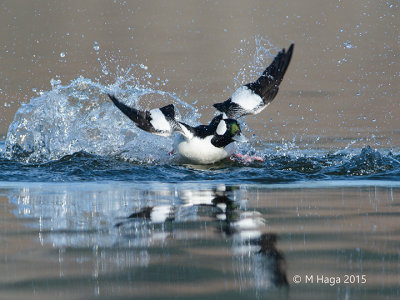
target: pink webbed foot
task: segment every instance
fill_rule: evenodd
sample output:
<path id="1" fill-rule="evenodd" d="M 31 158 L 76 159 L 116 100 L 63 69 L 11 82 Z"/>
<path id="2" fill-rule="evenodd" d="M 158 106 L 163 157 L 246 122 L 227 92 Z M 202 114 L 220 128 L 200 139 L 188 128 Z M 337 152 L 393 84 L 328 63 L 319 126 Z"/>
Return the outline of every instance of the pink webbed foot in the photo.
<path id="1" fill-rule="evenodd" d="M 264 159 L 261 157 L 255 155 L 251 155 L 235 153 L 231 156 L 231 158 L 235 158 L 242 161 L 249 163 L 254 162 L 264 162 Z"/>

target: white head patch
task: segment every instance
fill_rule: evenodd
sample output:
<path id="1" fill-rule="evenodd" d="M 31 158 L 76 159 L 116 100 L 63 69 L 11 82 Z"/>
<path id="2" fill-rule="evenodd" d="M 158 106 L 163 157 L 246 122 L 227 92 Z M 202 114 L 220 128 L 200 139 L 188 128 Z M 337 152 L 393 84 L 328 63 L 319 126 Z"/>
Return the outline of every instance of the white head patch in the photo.
<path id="1" fill-rule="evenodd" d="M 227 129 L 226 122 L 223 120 L 222 119 L 217 127 L 216 132 L 219 135 L 224 135 Z"/>

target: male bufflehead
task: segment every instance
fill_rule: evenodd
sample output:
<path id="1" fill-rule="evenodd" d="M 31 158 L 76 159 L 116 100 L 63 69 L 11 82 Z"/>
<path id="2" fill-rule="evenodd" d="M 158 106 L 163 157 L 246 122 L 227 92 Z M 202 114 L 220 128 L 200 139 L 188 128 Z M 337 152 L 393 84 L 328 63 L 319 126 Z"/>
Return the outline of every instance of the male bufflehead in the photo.
<path id="1" fill-rule="evenodd" d="M 151 133 L 162 136 L 170 136 L 175 132 L 179 133 L 174 142 L 174 148 L 173 152 L 177 154 L 179 158 L 187 162 L 195 164 L 211 164 L 231 156 L 234 151 L 234 142 L 245 142 L 246 140 L 241 131 L 240 126 L 236 119 L 249 114 L 257 114 L 272 102 L 278 92 L 280 84 L 291 60 L 294 44 L 291 44 L 287 51 L 282 49 L 258 79 L 237 89 L 227 101 L 212 105 L 222 113 L 214 118 L 208 125 L 201 125 L 194 127 L 176 120 L 175 115 L 175 109 L 173 104 L 147 111 L 141 111 L 126 105 L 119 100 L 112 94 L 108 94 L 113 103 L 140 128 Z"/>

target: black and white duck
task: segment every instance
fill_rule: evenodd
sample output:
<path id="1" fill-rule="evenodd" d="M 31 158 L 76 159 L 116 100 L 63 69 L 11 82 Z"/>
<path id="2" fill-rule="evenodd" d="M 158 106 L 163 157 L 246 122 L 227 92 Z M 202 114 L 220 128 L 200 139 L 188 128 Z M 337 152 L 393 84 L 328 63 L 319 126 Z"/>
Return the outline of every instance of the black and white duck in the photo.
<path id="1" fill-rule="evenodd" d="M 154 134 L 162 136 L 170 136 L 177 132 L 173 145 L 173 153 L 176 153 L 181 160 L 195 164 L 212 164 L 229 157 L 233 155 L 235 147 L 235 142 L 245 142 L 246 140 L 241 131 L 240 125 L 237 120 L 242 116 L 258 114 L 270 104 L 276 96 L 278 92 L 280 84 L 289 65 L 295 44 L 291 44 L 287 51 L 283 49 L 279 52 L 272 62 L 256 81 L 244 85 L 237 89 L 228 100 L 212 105 L 221 113 L 212 120 L 208 125 L 201 125 L 194 127 L 179 121 L 175 117 L 175 108 L 173 104 L 147 111 L 142 111 L 126 105 L 115 97 L 115 95 L 108 94 L 113 103 L 141 129 Z"/>

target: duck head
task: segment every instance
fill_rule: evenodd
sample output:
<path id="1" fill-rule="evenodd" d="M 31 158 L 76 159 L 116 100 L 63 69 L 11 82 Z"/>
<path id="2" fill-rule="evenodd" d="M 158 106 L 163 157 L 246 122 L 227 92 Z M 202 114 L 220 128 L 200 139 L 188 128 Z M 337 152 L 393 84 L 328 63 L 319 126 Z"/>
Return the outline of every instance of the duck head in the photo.
<path id="1" fill-rule="evenodd" d="M 242 133 L 239 124 L 236 120 L 232 119 L 220 119 L 215 132 L 214 136 L 210 142 L 216 147 L 224 147 L 235 141 L 240 142 L 247 142 L 247 140 Z"/>

